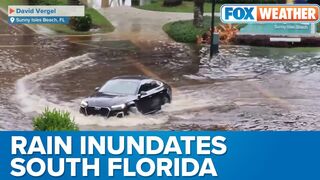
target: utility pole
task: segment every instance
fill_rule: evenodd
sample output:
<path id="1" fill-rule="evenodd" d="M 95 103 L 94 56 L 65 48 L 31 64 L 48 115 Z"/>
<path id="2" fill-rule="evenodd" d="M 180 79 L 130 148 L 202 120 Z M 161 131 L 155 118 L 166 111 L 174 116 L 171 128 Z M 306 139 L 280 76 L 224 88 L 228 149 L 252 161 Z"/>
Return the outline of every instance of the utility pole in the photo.
<path id="1" fill-rule="evenodd" d="M 215 10 L 216 0 L 212 0 L 212 11 L 211 28 L 211 36 L 210 53 L 210 58 L 212 58 L 214 53 L 215 54 L 218 53 L 218 48 L 219 38 L 217 35 L 216 37 L 214 31 L 215 27 L 214 29 L 215 15 Z"/>

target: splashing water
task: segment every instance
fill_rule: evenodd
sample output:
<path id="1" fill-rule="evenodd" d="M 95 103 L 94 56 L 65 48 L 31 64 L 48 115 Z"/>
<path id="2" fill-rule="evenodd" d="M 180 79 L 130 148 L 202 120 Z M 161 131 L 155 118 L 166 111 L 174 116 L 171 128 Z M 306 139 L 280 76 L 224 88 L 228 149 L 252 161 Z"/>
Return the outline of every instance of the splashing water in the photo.
<path id="1" fill-rule="evenodd" d="M 30 113 L 34 112 L 39 113 L 43 112 L 45 108 L 61 110 L 70 112 L 71 116 L 74 117 L 76 123 L 80 125 L 84 125 L 115 126 L 133 126 L 144 125 L 161 124 L 166 122 L 168 118 L 162 115 L 160 116 L 157 115 L 153 116 L 144 116 L 140 114 L 133 114 L 127 117 L 119 119 L 120 118 L 111 118 L 107 119 L 103 117 L 93 116 L 84 116 L 78 112 L 79 103 L 81 99 L 74 100 L 73 102 L 61 102 L 52 94 L 47 94 L 42 92 L 39 85 L 39 82 L 47 79 L 55 75 L 76 70 L 85 66 L 93 66 L 96 64 L 94 59 L 90 58 L 90 54 L 85 54 L 83 55 L 69 58 L 58 63 L 54 65 L 25 76 L 17 81 L 16 86 L 16 93 L 13 99 L 18 104 L 20 109 L 25 113 Z"/>

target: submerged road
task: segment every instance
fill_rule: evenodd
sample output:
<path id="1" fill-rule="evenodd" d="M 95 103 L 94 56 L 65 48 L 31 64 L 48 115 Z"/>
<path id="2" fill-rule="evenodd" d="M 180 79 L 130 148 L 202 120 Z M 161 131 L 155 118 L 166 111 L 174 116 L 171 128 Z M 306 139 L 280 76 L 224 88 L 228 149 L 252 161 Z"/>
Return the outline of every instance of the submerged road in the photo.
<path id="1" fill-rule="evenodd" d="M 122 37 L 118 39 L 114 34 L 90 37 L 46 36 L 36 34 L 25 26 L 11 26 L 6 23 L 6 16 L 0 13 L 0 54 L 0 128 L 8 130 L 21 130 L 32 129 L 32 118 L 43 111 L 47 107 L 69 111 L 83 130 L 109 129 L 114 130 L 122 129 L 129 130 L 202 130 L 225 129 L 248 130 L 320 130 L 320 104 L 319 97 L 320 93 L 318 85 L 320 80 L 320 48 L 305 48 L 285 49 L 252 47 L 244 46 L 221 46 L 220 54 L 209 60 L 206 48 L 199 53 L 199 48 L 169 41 L 153 41 L 150 36 L 147 41 L 140 38 L 139 42 L 126 40 Z M 135 115 L 120 119 L 114 118 L 106 119 L 102 117 L 84 117 L 77 112 L 81 99 L 91 94 L 95 88 L 116 75 L 143 74 L 164 80 L 174 87 L 173 101 L 171 105 L 165 106 L 162 111 L 154 115 Z"/>

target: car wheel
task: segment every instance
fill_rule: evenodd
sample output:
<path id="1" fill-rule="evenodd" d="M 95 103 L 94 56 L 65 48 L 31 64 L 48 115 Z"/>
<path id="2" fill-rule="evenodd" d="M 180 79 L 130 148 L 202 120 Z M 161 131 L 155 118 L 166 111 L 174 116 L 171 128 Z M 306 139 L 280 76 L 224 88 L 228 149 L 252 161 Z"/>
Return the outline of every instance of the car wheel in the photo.
<path id="1" fill-rule="evenodd" d="M 83 108 L 80 108 L 79 111 L 79 113 L 85 116 L 88 116 Z"/>
<path id="2" fill-rule="evenodd" d="M 129 107 L 128 111 L 129 113 L 138 114 L 139 112 L 136 106 L 132 106 L 130 107 Z"/>
<path id="3" fill-rule="evenodd" d="M 163 100 L 163 104 L 171 103 L 170 102 L 170 98 L 168 96 L 164 96 Z"/>

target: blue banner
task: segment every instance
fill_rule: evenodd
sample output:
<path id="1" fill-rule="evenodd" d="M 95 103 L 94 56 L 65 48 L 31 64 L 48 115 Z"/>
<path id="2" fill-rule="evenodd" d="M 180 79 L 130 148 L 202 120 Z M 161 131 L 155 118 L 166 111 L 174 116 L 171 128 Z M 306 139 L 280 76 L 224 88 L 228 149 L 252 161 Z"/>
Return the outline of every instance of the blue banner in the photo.
<path id="1" fill-rule="evenodd" d="M 240 34 L 248 34 L 269 35 L 294 35 L 305 36 L 313 34 L 317 33 L 316 32 L 316 25 L 311 23 L 266 23 L 264 24 L 248 24 L 240 30 Z"/>
<path id="2" fill-rule="evenodd" d="M 70 20 L 70 17 L 23 17 L 19 17 L 9 16 L 8 19 L 8 23 L 11 24 L 68 24 Z"/>
<path id="3" fill-rule="evenodd" d="M 320 179 L 319 167 L 320 157 L 320 132 L 194 132 L 128 132 L 118 131 L 116 132 L 0 132 L 1 143 L 0 154 L 0 177 L 7 180 L 19 178 L 28 179 L 89 179 L 124 179 L 141 178 L 158 179 L 162 178 L 171 179 L 210 179 L 233 180 L 237 179 L 250 180 L 282 180 L 286 179 L 295 180 L 308 179 Z"/>

